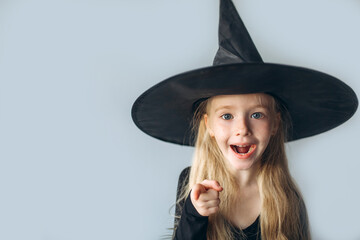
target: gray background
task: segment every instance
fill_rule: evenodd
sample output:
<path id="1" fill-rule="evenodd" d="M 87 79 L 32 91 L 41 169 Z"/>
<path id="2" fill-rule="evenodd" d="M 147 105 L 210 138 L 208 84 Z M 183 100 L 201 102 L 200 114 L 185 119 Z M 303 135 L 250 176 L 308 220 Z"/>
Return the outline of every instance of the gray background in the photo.
<path id="1" fill-rule="evenodd" d="M 131 119 L 130 112 L 132 103 L 144 91 L 161 80 L 181 72 L 210 65 L 217 48 L 218 0 L 127 0 L 0 0 L 0 239 L 42 239 L 46 240 L 101 239 L 158 239 L 172 232 L 166 229 L 172 226 L 171 206 L 174 202 L 178 175 L 183 168 L 191 163 L 192 148 L 161 142 L 146 135 L 136 128 Z M 235 0 L 236 5 L 264 60 L 268 62 L 284 63 L 312 68 L 329 73 L 341 79 L 360 94 L 359 42 L 360 4 L 358 0 L 330 1 L 326 0 L 286 1 Z M 358 138 L 360 129 L 358 113 L 352 119 L 332 131 L 287 145 L 291 170 L 304 195 L 309 213 L 314 239 L 360 239 L 359 217 L 360 213 Z"/>

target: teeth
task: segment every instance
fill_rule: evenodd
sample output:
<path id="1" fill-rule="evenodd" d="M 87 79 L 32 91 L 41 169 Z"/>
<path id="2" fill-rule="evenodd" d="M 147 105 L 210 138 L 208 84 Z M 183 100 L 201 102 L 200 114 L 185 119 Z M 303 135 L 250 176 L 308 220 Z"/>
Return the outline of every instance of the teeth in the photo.
<path id="1" fill-rule="evenodd" d="M 249 147 L 248 151 L 245 153 L 239 153 L 238 151 L 238 154 L 243 155 L 244 155 L 252 151 L 253 151 L 253 150 L 255 147 L 255 145 L 249 144 L 247 145 L 233 145 L 236 147 Z"/>

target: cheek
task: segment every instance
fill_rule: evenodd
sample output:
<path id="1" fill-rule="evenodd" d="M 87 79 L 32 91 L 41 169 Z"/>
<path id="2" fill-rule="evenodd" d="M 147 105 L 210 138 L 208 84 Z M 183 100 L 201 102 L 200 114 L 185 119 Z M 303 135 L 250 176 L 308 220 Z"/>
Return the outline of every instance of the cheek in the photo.
<path id="1" fill-rule="evenodd" d="M 230 135 L 229 134 L 229 130 L 226 128 L 221 128 L 219 127 L 215 129 L 214 133 L 214 137 L 216 141 L 218 146 L 221 148 L 223 148 L 227 143 Z"/>
<path id="2" fill-rule="evenodd" d="M 225 139 L 223 138 L 228 138 L 232 133 L 233 132 L 232 125 L 225 122 L 226 123 L 218 124 L 216 129 L 216 133 L 220 138 Z"/>
<path id="3" fill-rule="evenodd" d="M 258 137 L 264 140 L 268 140 L 273 134 L 273 132 L 274 128 L 272 124 L 267 122 L 263 122 L 265 123 L 256 124 L 256 126 L 253 126 L 254 131 L 256 131 Z"/>
<path id="4" fill-rule="evenodd" d="M 221 138 L 227 134 L 229 130 L 229 126 L 227 124 L 220 121 L 211 121 L 210 126 L 212 131 L 216 138 Z"/>
<path id="5" fill-rule="evenodd" d="M 220 131 L 216 131 L 214 136 L 216 141 L 220 147 L 221 144 L 225 144 L 224 143 L 227 139 L 227 135 L 224 131 L 218 130 Z"/>

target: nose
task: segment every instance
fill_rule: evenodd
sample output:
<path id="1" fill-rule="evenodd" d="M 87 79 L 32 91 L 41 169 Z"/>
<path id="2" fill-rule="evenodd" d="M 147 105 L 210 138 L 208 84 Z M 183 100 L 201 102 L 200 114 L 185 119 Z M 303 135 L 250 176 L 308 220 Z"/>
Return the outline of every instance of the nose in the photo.
<path id="1" fill-rule="evenodd" d="M 249 124 L 246 118 L 244 117 L 240 117 L 242 118 L 238 118 L 236 122 L 236 136 L 246 136 L 251 135 L 251 130 L 250 132 Z"/>

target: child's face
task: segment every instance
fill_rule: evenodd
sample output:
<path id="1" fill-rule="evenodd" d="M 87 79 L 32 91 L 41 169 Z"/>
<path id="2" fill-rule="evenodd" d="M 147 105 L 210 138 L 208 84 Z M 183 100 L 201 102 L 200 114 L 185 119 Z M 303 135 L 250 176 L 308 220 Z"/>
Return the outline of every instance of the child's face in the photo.
<path id="1" fill-rule="evenodd" d="M 271 96 L 264 94 L 242 94 L 238 95 L 224 95 L 212 97 L 209 101 L 207 107 L 207 114 L 204 115 L 205 122 L 210 135 L 214 137 L 221 151 L 234 170 L 248 170 L 258 163 L 269 142 L 271 136 L 275 134 L 277 130 L 280 114 L 275 112 L 274 107 L 274 101 Z"/>

